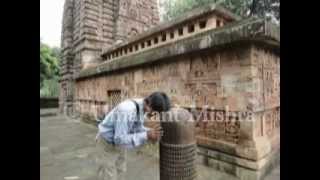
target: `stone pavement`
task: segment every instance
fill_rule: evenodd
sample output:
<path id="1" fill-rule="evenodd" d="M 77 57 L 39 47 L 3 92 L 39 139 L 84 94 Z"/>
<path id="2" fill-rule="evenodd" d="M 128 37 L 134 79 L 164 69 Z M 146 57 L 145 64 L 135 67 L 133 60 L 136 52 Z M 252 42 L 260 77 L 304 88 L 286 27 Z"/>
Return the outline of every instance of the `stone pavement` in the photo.
<path id="1" fill-rule="evenodd" d="M 93 126 L 77 120 L 68 119 L 61 116 L 40 116 L 40 174 L 41 180 L 97 180 L 96 175 L 96 166 L 94 161 L 95 149 L 94 139 L 97 129 Z M 148 145 L 139 150 L 130 151 L 128 155 L 128 170 L 127 175 L 130 180 L 159 180 L 159 174 L 157 152 L 155 147 Z M 199 164 L 198 168 L 199 180 L 238 180 L 232 176 L 219 172 Z M 265 180 L 280 180 L 280 167 L 274 170 Z M 45 112 L 41 110 L 43 114 Z M 51 113 L 54 110 L 50 110 Z"/>

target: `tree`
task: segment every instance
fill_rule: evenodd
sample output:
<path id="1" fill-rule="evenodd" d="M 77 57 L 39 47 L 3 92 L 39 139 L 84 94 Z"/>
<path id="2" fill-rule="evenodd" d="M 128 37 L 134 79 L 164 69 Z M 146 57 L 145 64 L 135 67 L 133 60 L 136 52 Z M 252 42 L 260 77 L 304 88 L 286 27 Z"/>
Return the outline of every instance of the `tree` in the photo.
<path id="1" fill-rule="evenodd" d="M 280 21 L 280 0 L 163 0 L 160 3 L 164 10 L 163 17 L 164 20 L 170 20 L 185 12 L 197 7 L 206 5 L 210 3 L 215 3 L 224 7 L 230 10 L 234 13 L 242 17 L 258 16 L 259 17 L 270 17 L 274 22 L 279 23 Z"/>
<path id="2" fill-rule="evenodd" d="M 250 16 L 255 15 L 262 17 L 269 17 L 273 20 L 278 23 L 280 22 L 280 0 L 252 0 L 251 4 L 249 7 L 250 12 Z"/>
<path id="3" fill-rule="evenodd" d="M 55 58 L 56 56 L 58 60 L 58 64 L 60 62 L 61 58 L 61 53 L 60 48 L 56 47 L 52 47 L 51 50 L 52 48 L 52 54 Z"/>
<path id="4" fill-rule="evenodd" d="M 58 77 L 59 73 L 59 56 L 60 52 L 58 49 L 54 50 L 47 45 L 43 43 L 40 40 L 40 88 L 42 88 L 44 80 L 52 79 L 53 78 Z"/>

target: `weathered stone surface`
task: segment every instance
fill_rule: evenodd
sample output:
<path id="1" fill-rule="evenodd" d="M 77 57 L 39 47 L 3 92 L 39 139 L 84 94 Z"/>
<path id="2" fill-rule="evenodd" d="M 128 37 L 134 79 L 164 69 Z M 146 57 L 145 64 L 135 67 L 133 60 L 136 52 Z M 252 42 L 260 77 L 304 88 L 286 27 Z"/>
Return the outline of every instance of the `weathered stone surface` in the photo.
<path id="1" fill-rule="evenodd" d="M 254 161 L 233 156 L 224 153 L 219 151 L 210 150 L 203 148 L 199 147 L 199 154 L 202 158 L 201 162 L 208 166 L 223 172 L 234 175 L 241 180 L 262 180 L 276 165 L 280 163 L 280 151 L 279 149 L 272 151 L 269 155 L 262 159 L 258 161 Z"/>

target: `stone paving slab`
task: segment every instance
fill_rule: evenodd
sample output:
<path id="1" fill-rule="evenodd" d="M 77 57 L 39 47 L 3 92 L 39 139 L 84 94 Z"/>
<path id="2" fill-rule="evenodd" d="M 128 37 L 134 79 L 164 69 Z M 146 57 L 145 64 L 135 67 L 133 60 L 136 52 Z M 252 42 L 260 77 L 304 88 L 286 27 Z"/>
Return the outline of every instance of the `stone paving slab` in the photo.
<path id="1" fill-rule="evenodd" d="M 97 130 L 94 126 L 75 120 L 70 119 L 60 116 L 48 116 L 44 117 L 40 117 L 40 174 L 41 180 L 97 180 L 96 175 L 96 165 L 94 160 L 95 156 L 95 145 L 94 140 Z M 128 158 L 127 179 L 134 180 L 159 180 L 159 162 L 157 149 L 152 145 L 148 145 L 133 151 L 129 151 Z M 213 170 L 214 169 L 198 164 L 198 180 L 238 180 L 235 177 Z M 280 167 L 273 171 L 265 180 L 280 180 Z"/>

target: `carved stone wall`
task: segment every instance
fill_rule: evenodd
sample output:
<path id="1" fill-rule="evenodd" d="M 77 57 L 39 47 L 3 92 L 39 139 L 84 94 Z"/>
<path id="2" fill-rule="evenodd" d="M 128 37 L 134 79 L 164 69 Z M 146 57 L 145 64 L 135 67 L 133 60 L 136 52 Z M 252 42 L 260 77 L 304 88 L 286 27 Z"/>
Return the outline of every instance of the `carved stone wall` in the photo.
<path id="1" fill-rule="evenodd" d="M 240 121 L 244 119 L 252 120 L 253 118 L 255 127 L 247 131 L 254 131 L 247 139 L 252 140 L 262 136 L 271 139 L 276 135 L 279 127 L 279 111 L 280 107 L 279 100 L 279 56 L 273 52 L 265 49 L 259 48 L 259 46 L 245 45 L 247 46 L 228 48 L 216 51 L 210 51 L 180 56 L 174 59 L 169 59 L 164 62 L 113 73 L 77 81 L 77 90 L 76 99 L 79 111 L 89 113 L 95 113 L 99 111 L 105 103 L 111 103 L 108 93 L 110 91 L 121 90 L 121 98 L 144 97 L 155 91 L 161 90 L 168 94 L 174 104 L 191 110 L 197 118 L 197 132 L 198 144 L 215 148 L 219 148 L 219 142 L 225 142 L 231 144 L 241 144 L 244 136 Z"/>
<path id="2" fill-rule="evenodd" d="M 72 95 L 74 83 L 72 76 L 73 76 L 73 61 L 74 57 L 72 49 L 73 47 L 73 29 L 74 29 L 73 25 L 74 19 L 73 20 L 74 14 L 74 0 L 67 0 L 65 1 L 64 10 L 64 16 L 62 24 L 61 49 L 62 47 L 62 57 L 60 77 L 60 86 L 59 105 L 59 109 L 61 113 L 70 114 L 70 105 L 72 104 L 73 100 L 73 93 Z"/>
<path id="3" fill-rule="evenodd" d="M 154 1 L 138 0 L 119 0 L 117 6 L 118 9 L 115 17 L 116 19 L 115 31 L 117 40 L 125 40 L 129 37 L 132 37 L 143 32 L 143 31 L 148 29 L 157 24 L 159 21 L 157 1 L 153 0 Z"/>
<path id="4" fill-rule="evenodd" d="M 280 128 L 280 57 L 277 55 L 269 51 L 267 51 L 261 48 L 253 48 L 252 53 L 252 62 L 253 82 L 254 80 L 256 90 L 254 96 L 255 103 L 253 108 L 257 113 L 256 128 L 255 126 L 256 133 L 255 131 L 256 136 L 264 136 L 269 138 L 273 144 L 274 147 L 278 145 L 279 137 L 278 139 Z"/>

